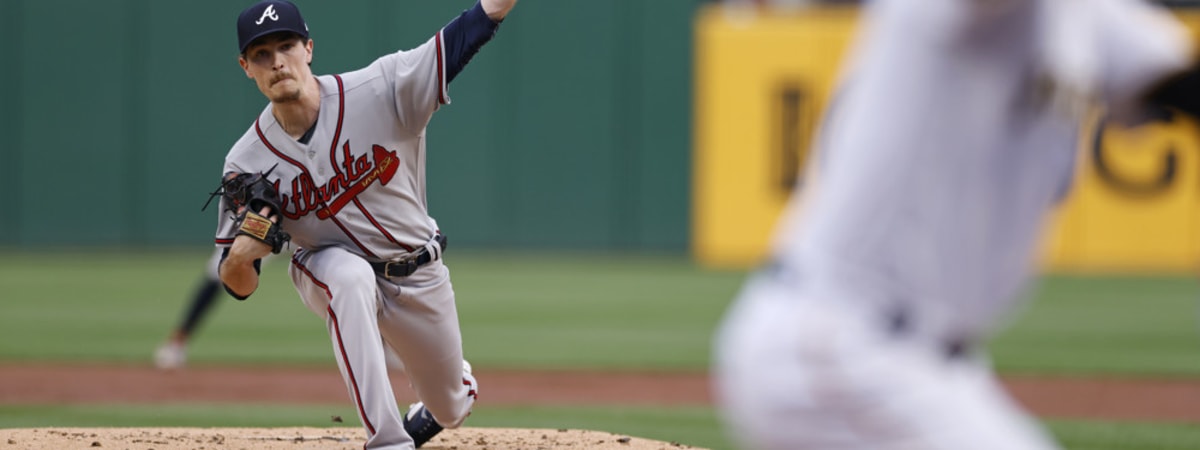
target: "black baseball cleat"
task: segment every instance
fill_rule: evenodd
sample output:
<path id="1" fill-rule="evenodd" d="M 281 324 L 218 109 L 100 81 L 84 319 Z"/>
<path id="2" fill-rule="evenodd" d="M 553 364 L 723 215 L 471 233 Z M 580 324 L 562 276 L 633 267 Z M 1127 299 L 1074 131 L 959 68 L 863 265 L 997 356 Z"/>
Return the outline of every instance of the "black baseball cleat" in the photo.
<path id="1" fill-rule="evenodd" d="M 409 435 L 413 439 L 415 447 L 419 448 L 443 430 L 442 426 L 436 422 L 432 415 L 422 403 L 419 402 L 412 405 L 402 419 L 404 429 Z"/>

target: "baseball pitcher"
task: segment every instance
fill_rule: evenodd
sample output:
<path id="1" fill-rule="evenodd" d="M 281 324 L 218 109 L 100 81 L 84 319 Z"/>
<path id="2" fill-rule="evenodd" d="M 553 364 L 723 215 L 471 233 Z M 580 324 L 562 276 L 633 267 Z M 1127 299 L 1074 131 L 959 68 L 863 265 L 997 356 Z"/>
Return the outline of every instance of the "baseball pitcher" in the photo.
<path id="1" fill-rule="evenodd" d="M 224 249 L 219 275 L 228 292 L 242 300 L 258 287 L 259 260 L 286 247 L 294 248 L 289 274 L 304 304 L 325 321 L 337 363 L 366 433 L 367 449 L 410 449 L 420 446 L 441 430 L 461 425 L 476 399 L 477 383 L 464 362 L 454 294 L 447 267 L 441 262 L 448 242 L 428 213 L 425 180 L 426 125 L 441 105 L 449 104 L 448 85 L 491 37 L 516 0 L 480 0 L 418 47 L 382 56 L 362 69 L 342 74 L 315 76 L 309 66 L 315 53 L 309 30 L 297 7 L 286 0 L 267 0 L 250 6 L 237 17 L 240 67 L 270 102 L 225 157 L 225 186 L 215 243 Z M 398 410 L 388 377 L 384 344 L 396 350 L 420 401 L 403 414 Z M 242 199 L 230 192 L 248 193 Z"/>

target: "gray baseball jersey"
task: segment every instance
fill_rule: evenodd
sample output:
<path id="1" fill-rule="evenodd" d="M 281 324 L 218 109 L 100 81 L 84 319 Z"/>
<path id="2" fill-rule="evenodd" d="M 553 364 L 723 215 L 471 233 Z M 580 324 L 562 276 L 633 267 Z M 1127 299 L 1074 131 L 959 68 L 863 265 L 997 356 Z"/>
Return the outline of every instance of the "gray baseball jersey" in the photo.
<path id="1" fill-rule="evenodd" d="M 276 181 L 282 200 L 283 229 L 291 234 L 293 245 L 314 250 L 336 245 L 367 259 L 378 261 L 394 259 L 426 244 L 437 231 L 436 221 L 428 215 L 425 181 L 425 127 L 438 106 L 449 102 L 440 34 L 416 49 L 386 55 L 365 68 L 342 75 L 318 76 L 322 97 L 318 122 L 307 145 L 288 136 L 274 119 L 271 106 L 265 107 L 251 128 L 238 140 L 226 158 L 225 172 L 251 173 L 272 171 L 269 178 Z M 221 214 L 216 243 L 227 246 L 235 236 L 237 222 L 228 214 Z"/>

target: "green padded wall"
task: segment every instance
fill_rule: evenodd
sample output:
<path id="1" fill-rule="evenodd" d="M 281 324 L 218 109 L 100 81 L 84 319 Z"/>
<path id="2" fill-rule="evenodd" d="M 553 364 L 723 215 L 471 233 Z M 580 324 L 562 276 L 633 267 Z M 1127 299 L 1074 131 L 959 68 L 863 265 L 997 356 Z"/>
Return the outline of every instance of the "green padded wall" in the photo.
<path id="1" fill-rule="evenodd" d="M 522 0 L 497 34 L 450 87 L 452 103 L 436 113 L 429 129 L 428 187 L 431 212 L 457 246 L 556 249 L 632 249 L 685 251 L 688 240 L 691 85 L 691 20 L 699 0 L 673 1 L 616 0 L 598 3 L 573 0 Z M 266 103 L 238 66 L 234 20 L 247 1 L 184 3 L 143 0 L 48 2 L 0 0 L 0 85 L 8 87 L 0 112 L 0 187 L 7 204 L 0 216 L 0 245 L 15 247 L 53 245 L 143 246 L 209 244 L 218 212 L 199 210 L 218 179 L 223 156 Z M 357 69 L 384 53 L 419 45 L 471 3 L 467 1 L 296 0 L 307 18 L 315 44 L 314 71 L 321 74 Z M 53 35 L 38 25 L 54 23 Z"/>

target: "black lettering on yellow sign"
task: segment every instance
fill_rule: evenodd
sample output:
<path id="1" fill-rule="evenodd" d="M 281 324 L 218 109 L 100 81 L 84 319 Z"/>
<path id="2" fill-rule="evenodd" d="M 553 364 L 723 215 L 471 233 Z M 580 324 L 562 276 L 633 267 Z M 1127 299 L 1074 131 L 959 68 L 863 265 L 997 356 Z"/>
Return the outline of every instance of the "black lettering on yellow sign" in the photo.
<path id="1" fill-rule="evenodd" d="M 1174 145 L 1168 141 L 1162 149 L 1162 161 L 1157 172 L 1149 176 L 1134 176 L 1126 173 L 1122 173 L 1112 155 L 1120 149 L 1112 148 L 1105 137 L 1112 127 L 1120 127 L 1116 125 L 1111 126 L 1107 115 L 1101 117 L 1095 128 L 1091 148 L 1091 158 L 1092 166 L 1103 185 L 1121 194 L 1134 197 L 1148 197 L 1160 195 L 1168 191 L 1178 177 L 1178 152 Z M 1174 123 L 1174 114 L 1168 110 L 1158 110 L 1150 121 L 1155 123 L 1170 124 Z"/>
<path id="2" fill-rule="evenodd" d="M 803 169 L 806 165 L 815 121 L 814 107 L 815 103 L 801 83 L 793 81 L 780 83 L 775 93 L 773 121 L 773 157 L 771 162 L 774 167 L 773 183 L 782 195 L 789 195 L 803 183 Z"/>

